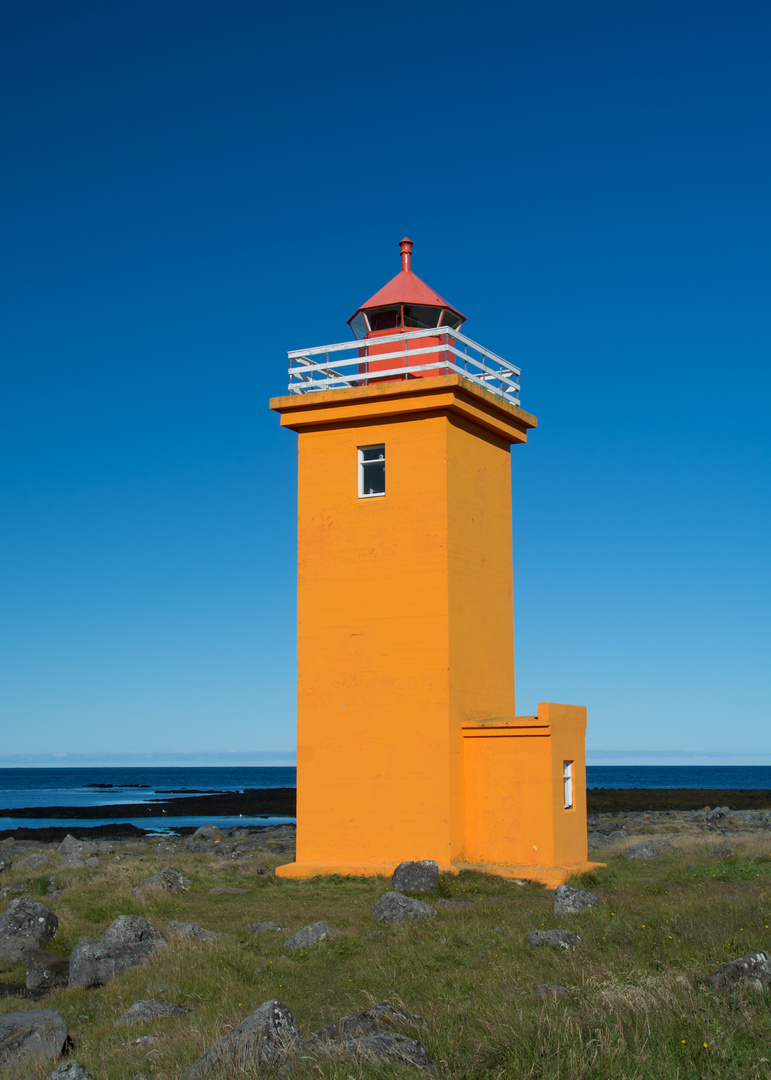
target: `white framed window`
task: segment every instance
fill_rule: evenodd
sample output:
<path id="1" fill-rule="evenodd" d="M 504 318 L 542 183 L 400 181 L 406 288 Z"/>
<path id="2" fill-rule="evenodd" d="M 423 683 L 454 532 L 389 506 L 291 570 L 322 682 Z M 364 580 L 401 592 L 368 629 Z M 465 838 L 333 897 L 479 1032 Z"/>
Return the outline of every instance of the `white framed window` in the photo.
<path id="1" fill-rule="evenodd" d="M 385 449 L 384 444 L 375 445 L 358 448 L 358 492 L 360 498 L 367 498 L 385 495 Z"/>
<path id="2" fill-rule="evenodd" d="M 563 779 L 564 809 L 573 809 L 573 768 L 574 762 L 571 760 L 563 760 Z"/>

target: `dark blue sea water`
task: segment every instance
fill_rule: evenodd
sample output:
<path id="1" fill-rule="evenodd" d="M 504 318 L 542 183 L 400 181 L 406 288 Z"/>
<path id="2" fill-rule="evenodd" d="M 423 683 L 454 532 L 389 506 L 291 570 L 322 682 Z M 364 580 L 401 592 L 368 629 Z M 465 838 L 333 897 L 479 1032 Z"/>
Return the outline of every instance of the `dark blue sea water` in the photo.
<path id="1" fill-rule="evenodd" d="M 180 767 L 0 768 L 0 809 L 52 806 L 109 806 L 113 809 L 121 804 L 151 803 L 156 800 L 199 794 L 211 794 L 265 788 L 296 787 L 296 771 L 295 767 Z M 118 811 L 100 818 L 81 819 L 57 817 L 44 818 L 0 817 L 0 830 L 48 827 L 86 827 L 104 824 L 130 823 L 150 831 L 164 832 L 180 826 L 197 826 L 215 819 L 210 815 L 199 817 L 173 817 L 166 815 L 134 817 L 121 815 Z M 295 818 L 258 816 L 216 817 L 220 826 L 277 824 L 293 822 Z"/>
<path id="2" fill-rule="evenodd" d="M 146 802 L 183 795 L 204 794 L 264 788 L 293 787 L 297 784 L 295 767 L 258 767 L 5 768 L 0 770 L 0 808 L 9 809 L 37 806 L 118 806 L 122 804 Z M 771 766 L 587 766 L 587 786 L 610 788 L 681 788 L 771 789 Z M 122 816 L 118 812 L 93 819 L 0 817 L 0 829 L 88 826 L 111 823 L 131 823 L 148 830 L 165 831 L 182 825 L 197 826 L 215 819 L 221 826 L 286 823 L 295 819 L 274 817 L 170 817 L 166 815 L 139 817 Z"/>
<path id="3" fill-rule="evenodd" d="M 642 765 L 638 766 L 587 766 L 587 788 L 652 789 L 686 788 L 707 789 L 758 789 L 771 790 L 771 766 L 687 766 Z"/>

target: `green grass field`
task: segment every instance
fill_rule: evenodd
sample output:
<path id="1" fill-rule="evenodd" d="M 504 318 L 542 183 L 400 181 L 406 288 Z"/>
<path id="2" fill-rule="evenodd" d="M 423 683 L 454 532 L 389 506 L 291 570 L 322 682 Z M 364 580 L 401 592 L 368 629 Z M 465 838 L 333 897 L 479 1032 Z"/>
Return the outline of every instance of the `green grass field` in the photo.
<path id="1" fill-rule="evenodd" d="M 279 998 L 293 1011 L 304 1033 L 382 999 L 399 1004 L 426 1019 L 425 1042 L 442 1075 L 455 1080 L 543 1078 L 547 1080 L 771 1078 L 771 991 L 720 993 L 703 985 L 702 977 L 730 959 L 771 945 L 771 841 L 757 837 L 737 842 L 737 857 L 720 861 L 710 856 L 716 842 L 683 838 L 653 862 L 633 862 L 609 851 L 607 867 L 573 883 L 597 892 L 606 903 L 581 915 L 554 917 L 550 891 L 473 873 L 442 877 L 441 896 L 473 899 L 473 907 L 440 908 L 437 918 L 383 929 L 372 920 L 372 904 L 390 885 L 385 879 L 320 878 L 299 882 L 224 866 L 213 856 L 182 853 L 167 860 L 193 879 L 192 890 L 178 896 L 159 894 L 135 900 L 130 888 L 164 864 L 164 859 L 107 861 L 98 869 L 56 874 L 68 887 L 62 896 L 43 900 L 59 915 L 61 929 L 51 949 L 68 954 L 80 934 L 100 935 L 118 914 L 139 913 L 161 930 L 174 918 L 229 934 L 214 944 L 176 939 L 152 961 L 95 990 L 58 990 L 39 1002 L 0 999 L 0 1013 L 31 1007 L 57 1007 L 69 1026 L 74 1056 L 99 1080 L 131 1080 L 139 1071 L 159 1080 L 176 1080 L 218 1037 L 268 999 Z M 336 1061 L 300 1063 L 293 1075 L 303 1078 L 359 1078 L 425 1075 L 409 1068 Z M 190 1016 L 117 1029 L 113 1021 L 139 997 L 178 1003 L 193 1009 Z M 303 925 L 325 918 L 346 936 L 291 956 L 282 942 Z M 531 948 L 523 941 L 529 929 L 564 927 L 581 933 L 583 944 L 573 953 Z M 574 991 L 569 998 L 539 998 L 533 988 L 542 983 L 560 984 Z M 47 1077 L 50 1066 L 0 1069 L 0 1076 Z M 250 923 L 272 919 L 287 931 L 253 936 Z M 205 890 L 222 884 L 248 888 L 247 894 L 209 896 Z M 134 1038 L 153 1032 L 160 1041 L 150 1052 L 131 1046 Z M 5 983 L 24 982 L 23 967 L 0 973 Z M 44 893 L 50 873 L 31 883 L 30 893 Z M 23 870 L 4 874 L 4 885 L 22 879 Z"/>

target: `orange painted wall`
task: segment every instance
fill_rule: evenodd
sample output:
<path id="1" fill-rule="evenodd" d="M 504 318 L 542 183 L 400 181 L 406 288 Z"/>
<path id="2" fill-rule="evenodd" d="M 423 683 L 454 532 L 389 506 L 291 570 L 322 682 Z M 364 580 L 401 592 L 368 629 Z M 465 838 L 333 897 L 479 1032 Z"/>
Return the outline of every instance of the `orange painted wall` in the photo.
<path id="1" fill-rule="evenodd" d="M 585 739 L 587 722 L 585 707 L 542 702 L 539 706 L 539 715 L 549 720 L 552 733 L 552 787 L 556 821 L 559 827 L 554 829 L 554 861 L 559 864 L 566 865 L 587 860 Z M 563 810 L 563 764 L 565 760 L 573 760 L 573 809 L 567 811 Z"/>
<path id="2" fill-rule="evenodd" d="M 585 863 L 587 857 L 584 741 L 587 711 L 583 707 L 540 703 L 538 715 L 464 727 L 464 768 L 466 799 L 466 838 L 464 862 L 524 866 L 531 864 L 567 866 Z M 573 808 L 564 808 L 563 765 L 566 760 L 573 761 Z"/>
<path id="3" fill-rule="evenodd" d="M 514 698 L 509 447 L 503 440 L 457 417 L 437 412 L 299 432 L 298 598 L 298 863 L 377 863 L 430 857 L 447 867 L 463 848 L 463 772 L 461 719 L 513 713 Z M 386 448 L 386 496 L 358 499 L 357 447 L 382 442 Z"/>

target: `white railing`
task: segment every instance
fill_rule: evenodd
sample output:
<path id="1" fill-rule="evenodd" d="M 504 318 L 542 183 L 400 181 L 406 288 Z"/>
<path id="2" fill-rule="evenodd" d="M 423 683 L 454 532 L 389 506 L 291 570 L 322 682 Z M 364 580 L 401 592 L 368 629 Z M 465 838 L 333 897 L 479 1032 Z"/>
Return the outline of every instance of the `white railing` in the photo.
<path id="1" fill-rule="evenodd" d="M 459 374 L 518 406 L 520 369 L 450 327 L 441 327 L 404 332 L 289 352 L 289 392 L 293 394 L 365 386 L 369 383 L 411 374 Z M 421 339 L 431 339 L 431 344 L 422 347 L 418 344 Z M 381 351 L 384 345 L 394 344 L 393 351 Z M 394 361 L 393 365 L 382 366 L 384 361 Z M 370 346 L 375 346 L 378 351 L 369 353 Z"/>

